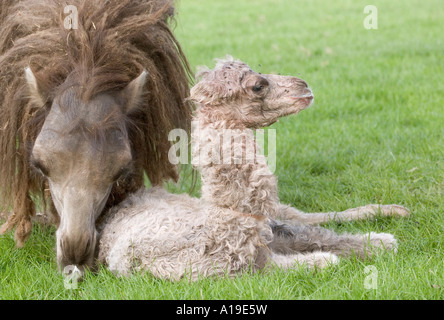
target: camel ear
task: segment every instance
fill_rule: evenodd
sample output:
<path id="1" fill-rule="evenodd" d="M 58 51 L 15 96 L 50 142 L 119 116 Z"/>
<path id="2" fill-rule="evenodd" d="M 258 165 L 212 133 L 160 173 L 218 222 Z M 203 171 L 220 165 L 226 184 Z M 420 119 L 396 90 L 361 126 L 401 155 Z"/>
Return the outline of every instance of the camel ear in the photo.
<path id="1" fill-rule="evenodd" d="M 25 76 L 30 92 L 30 99 L 36 104 L 42 106 L 45 104 L 45 100 L 40 90 L 40 88 L 36 78 L 33 72 L 30 67 L 26 67 L 25 70 Z"/>
<path id="2" fill-rule="evenodd" d="M 211 94 L 208 89 L 208 85 L 206 79 L 209 75 L 211 71 L 207 66 L 198 66 L 197 69 L 195 76 L 196 84 L 192 87 L 190 91 L 190 95 L 189 99 L 195 102 L 203 103 L 210 99 L 209 98 Z"/>
<path id="3" fill-rule="evenodd" d="M 143 99 L 144 95 L 146 91 L 145 87 L 148 73 L 145 69 L 136 79 L 135 79 L 130 82 L 127 87 L 123 89 L 122 94 L 125 102 L 124 109 L 124 113 L 130 113 L 135 110 L 139 107 Z"/>
<path id="4" fill-rule="evenodd" d="M 227 83 L 210 75 L 202 80 L 193 87 L 190 91 L 190 99 L 193 101 L 204 104 L 211 104 L 216 103 L 220 100 L 229 98 L 235 93 L 236 87 L 229 82 Z"/>
<path id="5" fill-rule="evenodd" d="M 210 97 L 210 93 L 206 88 L 204 81 L 200 81 L 200 82 L 193 86 L 190 91 L 190 100 L 191 100 L 195 102 L 202 103 L 208 102 Z"/>
<path id="6" fill-rule="evenodd" d="M 211 104 L 218 103 L 219 100 L 229 99 L 238 93 L 240 89 L 238 82 L 231 72 L 231 68 L 224 68 L 220 61 L 213 71 L 206 67 L 199 67 L 196 77 L 197 84 L 190 90 L 190 100 L 203 104 Z"/>
<path id="7" fill-rule="evenodd" d="M 202 80 L 210 74 L 211 70 L 206 66 L 197 66 L 195 78 L 196 81 L 198 82 Z"/>

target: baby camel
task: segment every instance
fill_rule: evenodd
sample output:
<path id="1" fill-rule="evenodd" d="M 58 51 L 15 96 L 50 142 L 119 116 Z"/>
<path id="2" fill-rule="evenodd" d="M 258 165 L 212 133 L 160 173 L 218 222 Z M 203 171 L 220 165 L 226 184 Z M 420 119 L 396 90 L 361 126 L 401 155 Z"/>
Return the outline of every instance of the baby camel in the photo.
<path id="1" fill-rule="evenodd" d="M 407 216 L 409 211 L 399 205 L 369 205 L 340 212 L 318 213 L 307 214 L 289 206 L 280 203 L 277 193 L 277 180 L 267 165 L 265 157 L 257 152 L 258 147 L 251 130 L 271 125 L 281 117 L 298 113 L 311 105 L 314 95 L 304 80 L 298 78 L 259 74 L 251 70 L 247 64 L 229 57 L 225 60 L 219 60 L 214 70 L 203 70 L 197 75 L 203 79 L 191 89 L 191 98 L 200 105 L 195 118 L 193 140 L 193 157 L 202 177 L 202 198 L 211 203 L 246 213 L 260 214 L 294 223 L 310 224 L 320 224 L 333 220 L 338 222 L 369 218 L 380 212 L 383 215 L 394 215 Z"/>
<path id="2" fill-rule="evenodd" d="M 372 233 L 358 236 L 348 235 L 339 236 L 330 230 L 311 226 L 332 221 L 349 221 L 369 218 L 379 214 L 383 215 L 408 216 L 408 210 L 398 205 L 380 205 L 372 204 L 339 212 L 317 213 L 305 213 L 295 208 L 280 203 L 277 190 L 277 180 L 267 165 L 265 157 L 257 152 L 258 147 L 251 129 L 267 126 L 277 121 L 280 117 L 298 113 L 311 105 L 314 95 L 304 80 L 298 78 L 259 74 L 251 70 L 248 65 L 231 57 L 219 61 L 213 70 L 203 70 L 197 75 L 203 79 L 191 89 L 191 97 L 199 106 L 192 136 L 193 158 L 202 178 L 202 200 L 222 207 L 245 213 L 267 216 L 274 235 L 273 242 L 267 245 L 275 252 L 288 253 L 312 251 L 316 249 L 342 255 L 356 254 L 361 257 L 371 253 L 365 250 L 363 238 L 368 238 L 372 244 L 391 248 L 397 243 L 392 235 Z M 276 220 L 288 222 L 283 224 Z"/>
<path id="3" fill-rule="evenodd" d="M 234 275 L 244 271 L 261 269 L 277 266 L 285 268 L 294 268 L 302 265 L 322 267 L 338 261 L 337 255 L 348 256 L 354 253 L 359 257 L 369 256 L 374 248 L 396 249 L 396 240 L 389 234 L 338 235 L 332 231 L 312 225 L 332 220 L 339 221 L 365 218 L 374 215 L 378 210 L 385 215 L 407 215 L 408 211 L 400 206 L 381 206 L 371 205 L 336 213 L 307 214 L 291 207 L 280 204 L 277 194 L 277 181 L 266 164 L 265 157 L 258 154 L 252 129 L 269 125 L 286 115 L 295 114 L 308 107 L 314 98 L 305 81 L 294 77 L 271 75 L 262 75 L 252 71 L 245 63 L 228 58 L 219 61 L 214 69 L 201 72 L 202 79 L 191 91 L 191 98 L 198 106 L 192 138 L 193 164 L 201 171 L 202 185 L 202 198 L 198 199 L 183 195 L 171 194 L 159 187 L 140 190 L 109 212 L 99 227 L 101 234 L 98 259 L 116 273 L 126 275 L 134 271 L 150 271 L 154 276 L 175 280 L 188 276 L 191 280 L 214 275 Z M 276 219 L 289 221 L 292 225 L 281 222 Z"/>

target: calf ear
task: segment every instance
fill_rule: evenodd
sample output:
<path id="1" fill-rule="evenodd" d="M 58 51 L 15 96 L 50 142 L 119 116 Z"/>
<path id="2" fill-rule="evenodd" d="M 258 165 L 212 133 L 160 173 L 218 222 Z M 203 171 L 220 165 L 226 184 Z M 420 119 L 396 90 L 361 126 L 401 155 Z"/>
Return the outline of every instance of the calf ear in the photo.
<path id="1" fill-rule="evenodd" d="M 210 104 L 217 103 L 217 101 L 223 99 L 228 98 L 233 95 L 236 89 L 234 88 L 232 89 L 230 84 L 217 79 L 203 79 L 192 88 L 190 92 L 190 100 L 200 103 L 204 104 Z"/>
<path id="2" fill-rule="evenodd" d="M 124 113 L 130 113 L 138 108 L 142 102 L 146 91 L 145 87 L 148 73 L 146 70 L 143 70 L 141 74 L 135 79 L 130 82 L 127 87 L 123 89 L 122 94 L 124 102 Z"/>
<path id="3" fill-rule="evenodd" d="M 33 72 L 30 67 L 26 67 L 24 71 L 25 71 L 25 77 L 28 85 L 30 96 L 31 101 L 36 104 L 40 106 L 44 106 L 45 104 L 46 99 L 43 98 L 43 94 L 41 93 L 41 89 Z"/>
<path id="4" fill-rule="evenodd" d="M 204 105 L 217 103 L 221 100 L 225 99 L 229 99 L 238 94 L 240 87 L 238 83 L 230 73 L 230 69 L 226 68 L 221 70 L 213 71 L 207 68 L 199 70 L 196 77 L 198 81 L 196 85 L 190 90 L 190 100 L 204 104 Z"/>

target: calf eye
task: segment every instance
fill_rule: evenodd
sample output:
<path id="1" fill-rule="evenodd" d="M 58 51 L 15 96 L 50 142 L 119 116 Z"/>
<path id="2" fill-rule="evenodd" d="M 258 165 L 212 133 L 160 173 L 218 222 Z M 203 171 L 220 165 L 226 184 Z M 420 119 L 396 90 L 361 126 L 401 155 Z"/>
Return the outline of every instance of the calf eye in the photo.
<path id="1" fill-rule="evenodd" d="M 262 77 L 258 77 L 255 82 L 251 89 L 255 94 L 262 94 L 268 86 L 269 84 L 268 80 L 266 78 Z"/>
<path id="2" fill-rule="evenodd" d="M 263 86 L 261 85 L 256 85 L 254 86 L 253 86 L 252 90 L 257 93 L 258 92 L 260 92 L 263 88 Z"/>

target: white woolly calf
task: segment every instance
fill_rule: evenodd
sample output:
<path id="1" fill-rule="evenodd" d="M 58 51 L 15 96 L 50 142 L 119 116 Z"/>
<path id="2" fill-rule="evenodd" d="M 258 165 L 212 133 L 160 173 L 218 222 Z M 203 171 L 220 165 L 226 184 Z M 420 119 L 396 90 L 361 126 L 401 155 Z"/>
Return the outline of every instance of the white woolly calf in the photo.
<path id="1" fill-rule="evenodd" d="M 322 268 L 338 261 L 338 256 L 350 256 L 354 254 L 360 258 L 370 257 L 376 247 L 396 251 L 396 241 L 392 234 L 374 233 L 351 235 L 347 234 L 339 235 L 330 230 L 314 226 L 323 222 L 362 219 L 377 214 L 407 216 L 409 211 L 398 205 L 369 205 L 340 212 L 308 214 L 280 203 L 277 188 L 277 180 L 268 167 L 264 157 L 255 152 L 259 146 L 255 143 L 251 129 L 260 128 L 276 121 L 281 117 L 298 113 L 311 105 L 313 95 L 306 82 L 294 77 L 260 74 L 253 71 L 245 63 L 229 58 L 218 62 L 215 68 L 201 72 L 202 78 L 191 91 L 191 98 L 198 106 L 195 118 L 199 129 L 192 135 L 193 155 L 199 155 L 199 162 L 194 163 L 202 176 L 202 198 L 198 199 L 183 195 L 171 194 L 159 187 L 139 190 L 109 212 L 99 227 L 100 233 L 99 261 L 107 265 L 111 271 L 124 275 L 137 271 L 148 271 L 157 277 L 176 280 L 186 277 L 195 280 L 201 277 L 220 275 L 232 275 L 276 266 L 284 268 L 295 268 L 302 265 Z M 221 143 L 221 139 L 227 129 L 236 132 L 236 136 Z M 220 161 L 220 155 L 230 155 L 233 161 Z M 284 220 L 291 224 L 281 223 L 278 219 Z"/>

